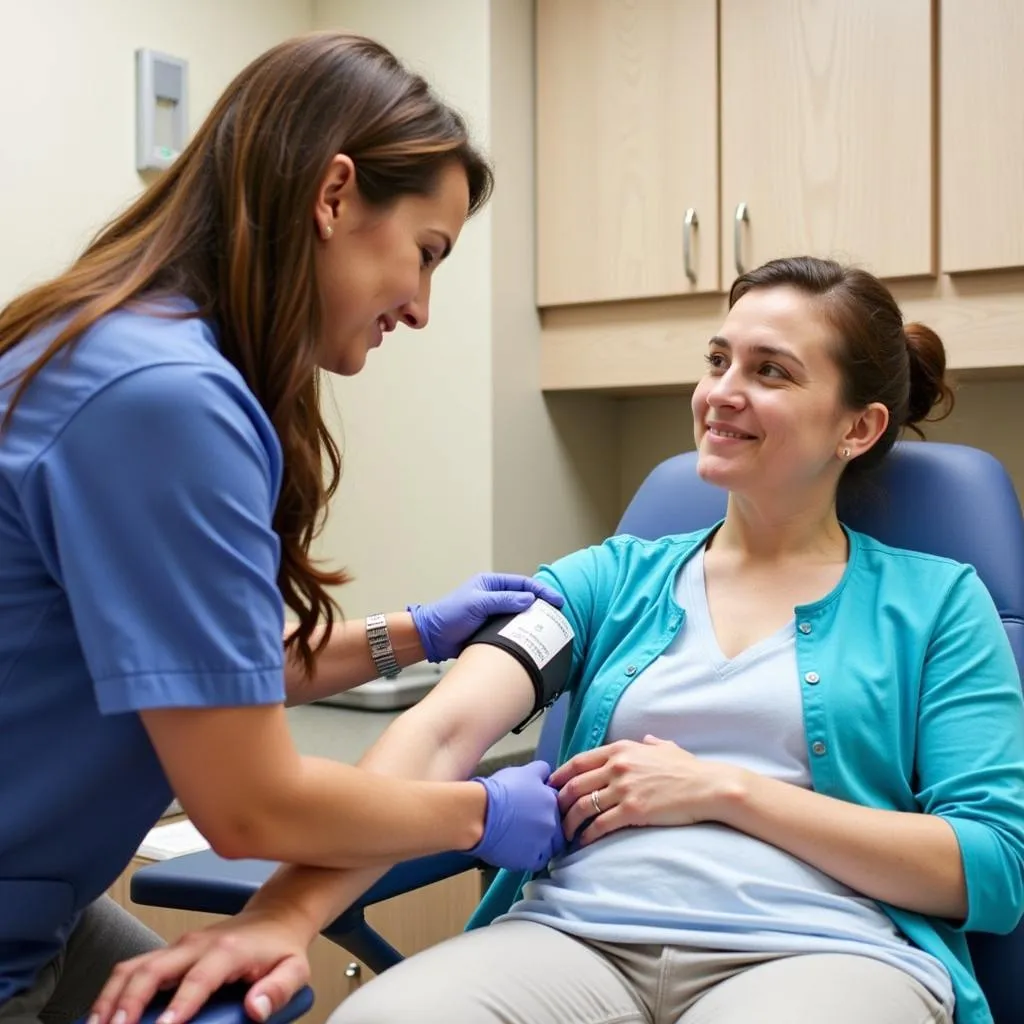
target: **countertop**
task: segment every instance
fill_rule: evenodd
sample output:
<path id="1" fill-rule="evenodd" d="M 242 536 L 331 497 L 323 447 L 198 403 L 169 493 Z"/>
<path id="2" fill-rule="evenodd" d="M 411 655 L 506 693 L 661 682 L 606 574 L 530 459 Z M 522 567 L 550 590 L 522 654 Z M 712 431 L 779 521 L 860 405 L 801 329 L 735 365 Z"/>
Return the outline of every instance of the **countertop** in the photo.
<path id="1" fill-rule="evenodd" d="M 292 735 L 300 754 L 330 759 L 345 763 L 354 764 L 402 711 L 371 711 L 343 708 L 330 705 L 312 704 L 287 709 L 287 714 Z M 530 723 L 519 735 L 507 734 L 488 750 L 473 774 L 488 775 L 505 766 L 526 763 L 531 758 L 539 737 L 542 718 Z M 176 801 L 168 808 L 164 816 L 180 813 L 180 806 Z"/>

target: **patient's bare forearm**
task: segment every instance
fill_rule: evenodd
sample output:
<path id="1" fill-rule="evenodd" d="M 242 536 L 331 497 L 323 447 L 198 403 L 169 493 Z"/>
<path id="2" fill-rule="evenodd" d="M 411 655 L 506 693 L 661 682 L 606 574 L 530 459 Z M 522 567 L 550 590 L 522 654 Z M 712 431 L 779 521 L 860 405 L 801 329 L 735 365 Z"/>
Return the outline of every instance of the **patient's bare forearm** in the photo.
<path id="1" fill-rule="evenodd" d="M 345 870 L 336 870 L 289 865 L 280 867 L 249 903 L 250 907 L 268 909 L 277 906 L 300 911 L 309 926 L 309 942 L 350 906 L 390 869 L 389 865 Z M 358 763 L 360 768 L 397 777 L 441 781 L 465 778 L 472 769 L 433 733 L 402 715 Z"/>
<path id="2" fill-rule="evenodd" d="M 474 771 L 487 749 L 529 712 L 533 698 L 532 686 L 524 670 L 507 653 L 491 647 L 471 647 L 429 696 L 396 720 L 359 762 L 359 768 L 396 777 L 440 781 L 464 780 Z M 310 940 L 389 870 L 384 866 L 339 870 L 287 866 L 280 869 L 252 899 L 250 906 L 276 905 L 299 907 L 311 926 Z"/>

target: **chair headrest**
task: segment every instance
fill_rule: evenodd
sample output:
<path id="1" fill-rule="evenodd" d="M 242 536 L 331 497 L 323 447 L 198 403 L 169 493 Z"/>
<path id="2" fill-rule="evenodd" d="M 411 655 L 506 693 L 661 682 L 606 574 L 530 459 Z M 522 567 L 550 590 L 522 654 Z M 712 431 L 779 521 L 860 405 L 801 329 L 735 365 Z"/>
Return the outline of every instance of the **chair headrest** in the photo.
<path id="1" fill-rule="evenodd" d="M 1002 465 L 990 454 L 967 446 L 930 442 L 899 442 L 870 478 L 839 489 L 838 514 L 845 524 L 890 545 L 940 555 L 973 565 L 993 596 L 1011 638 L 1019 666 L 1024 665 L 1024 519 L 1011 480 Z M 664 461 L 652 471 L 637 492 L 619 523 L 618 532 L 652 538 L 704 528 L 718 520 L 725 512 L 726 492 L 702 481 L 696 471 L 696 452 L 689 452 Z"/>

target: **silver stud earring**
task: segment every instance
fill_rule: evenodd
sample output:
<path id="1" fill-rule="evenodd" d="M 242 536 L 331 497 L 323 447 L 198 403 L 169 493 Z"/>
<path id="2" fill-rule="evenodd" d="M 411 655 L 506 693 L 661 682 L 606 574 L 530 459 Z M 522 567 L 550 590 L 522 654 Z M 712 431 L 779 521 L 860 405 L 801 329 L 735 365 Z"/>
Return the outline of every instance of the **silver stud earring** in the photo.
<path id="1" fill-rule="evenodd" d="M 851 451 L 849 447 L 844 447 L 841 451 L 841 455 L 844 459 L 848 459 L 851 455 Z"/>

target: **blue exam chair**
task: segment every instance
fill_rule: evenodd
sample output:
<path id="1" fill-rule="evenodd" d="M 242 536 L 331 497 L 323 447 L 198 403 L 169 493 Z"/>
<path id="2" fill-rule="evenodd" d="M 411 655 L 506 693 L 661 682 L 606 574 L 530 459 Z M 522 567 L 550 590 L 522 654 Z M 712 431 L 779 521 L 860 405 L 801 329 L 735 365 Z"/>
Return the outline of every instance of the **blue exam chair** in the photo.
<path id="1" fill-rule="evenodd" d="M 249 986 L 245 984 L 231 984 L 219 989 L 192 1020 L 192 1024 L 252 1024 L 243 1009 L 243 998 Z M 306 985 L 283 1007 L 269 1018 L 266 1024 L 289 1024 L 309 1011 L 314 1001 L 312 989 Z M 170 993 L 162 993 L 152 1001 L 141 1018 L 140 1024 L 154 1024 L 169 1001 Z M 76 1024 L 86 1024 L 84 1018 Z"/>
<path id="2" fill-rule="evenodd" d="M 839 515 L 849 526 L 892 545 L 941 555 L 974 565 L 995 599 L 1020 668 L 1024 663 L 1024 525 L 1021 508 L 1008 475 L 998 461 L 982 451 L 958 445 L 910 442 L 898 444 L 872 482 L 839 496 Z M 131 898 L 140 904 L 227 914 L 235 914 L 276 865 L 257 861 L 225 861 L 208 851 L 145 867 L 133 875 Z M 636 493 L 619 524 L 618 532 L 649 538 L 690 531 L 713 524 L 724 514 L 726 493 L 703 482 L 696 474 L 694 452 L 668 459 L 653 470 Z M 365 907 L 479 865 L 464 854 L 453 853 L 410 861 L 395 867 L 323 933 L 379 973 L 401 959 L 401 955 L 366 924 L 363 913 Z M 1024 924 L 1006 937 L 974 932 L 969 940 L 976 970 L 997 1024 L 1020 1024 L 1024 1019 Z M 554 764 L 566 706 L 563 699 L 547 713 L 536 755 Z M 212 1024 L 233 1024 L 244 1017 L 239 1006 L 233 1019 L 225 1015 L 231 1005 L 228 1001 Z M 293 1018 L 281 1016 L 276 1024 Z"/>

